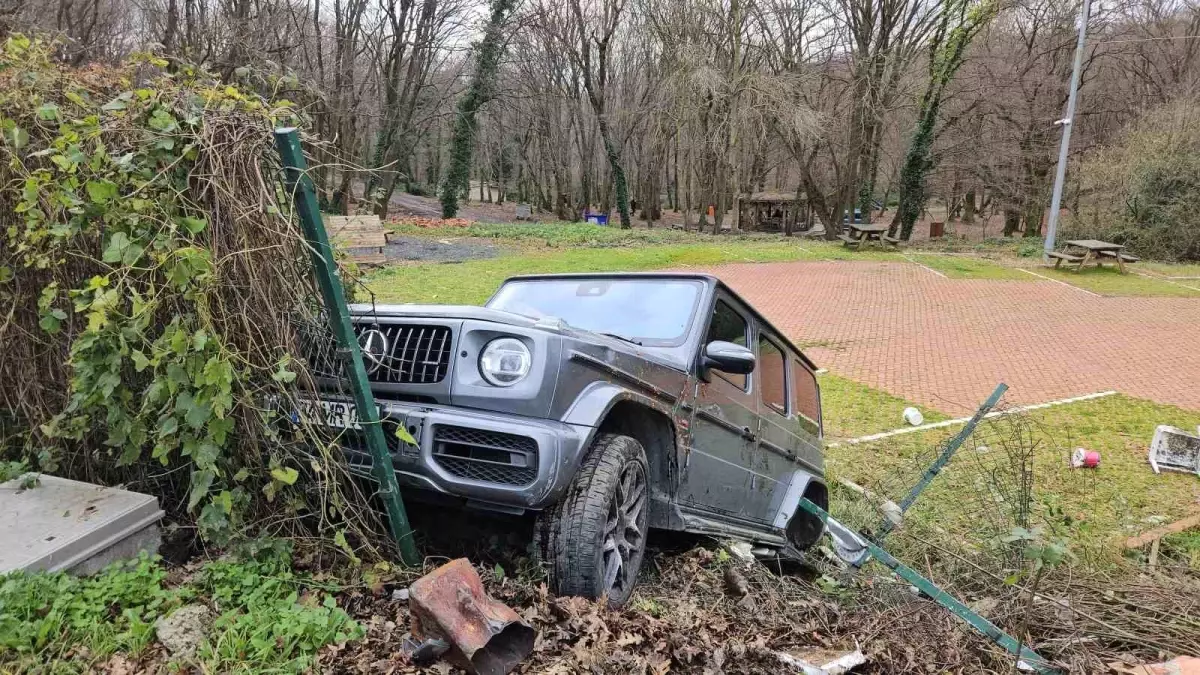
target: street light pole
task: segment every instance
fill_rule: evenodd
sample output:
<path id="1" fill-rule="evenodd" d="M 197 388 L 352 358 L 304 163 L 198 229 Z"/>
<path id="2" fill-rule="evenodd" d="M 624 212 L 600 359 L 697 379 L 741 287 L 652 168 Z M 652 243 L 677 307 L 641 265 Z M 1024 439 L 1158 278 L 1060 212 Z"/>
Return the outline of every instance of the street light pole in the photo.
<path id="1" fill-rule="evenodd" d="M 1044 247 L 1044 256 L 1047 261 L 1050 253 L 1055 250 L 1055 242 L 1068 156 L 1070 140 L 1076 109 L 1077 95 L 1081 73 L 1087 26 L 1089 20 L 1091 0 L 1083 0 L 1076 49 L 1074 58 L 1067 105 L 1066 117 L 1055 123 L 1063 127 L 1049 216 Z"/>

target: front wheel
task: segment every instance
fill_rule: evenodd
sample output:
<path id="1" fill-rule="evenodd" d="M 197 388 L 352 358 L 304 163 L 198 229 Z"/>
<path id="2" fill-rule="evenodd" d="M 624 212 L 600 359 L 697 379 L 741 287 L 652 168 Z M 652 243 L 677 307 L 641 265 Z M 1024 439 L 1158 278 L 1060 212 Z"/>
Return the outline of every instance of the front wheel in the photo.
<path id="1" fill-rule="evenodd" d="M 539 552 L 548 569 L 551 589 L 557 594 L 581 596 L 594 599 L 607 596 L 609 605 L 614 608 L 622 606 L 630 597 L 642 562 L 648 525 L 648 466 L 644 450 L 639 442 L 627 436 L 603 433 L 597 437 L 563 498 L 539 517 L 537 532 Z"/>

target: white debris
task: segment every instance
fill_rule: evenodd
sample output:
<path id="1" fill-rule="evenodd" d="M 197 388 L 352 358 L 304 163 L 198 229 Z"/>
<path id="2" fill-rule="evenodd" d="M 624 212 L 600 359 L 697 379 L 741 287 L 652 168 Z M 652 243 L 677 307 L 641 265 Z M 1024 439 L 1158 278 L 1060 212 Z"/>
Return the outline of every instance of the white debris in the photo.
<path id="1" fill-rule="evenodd" d="M 188 659 L 195 655 L 196 650 L 205 640 L 212 622 L 212 613 L 208 606 L 197 604 L 183 606 L 167 616 L 161 617 L 155 623 L 156 638 L 175 658 Z"/>
<path id="2" fill-rule="evenodd" d="M 817 660 L 825 662 L 821 665 L 817 665 L 807 659 L 801 658 L 782 652 L 775 652 L 775 657 L 782 663 L 798 670 L 806 675 L 841 675 L 850 671 L 854 668 L 867 662 L 867 658 L 858 647 L 853 651 L 834 659 L 826 661 L 822 658 Z"/>

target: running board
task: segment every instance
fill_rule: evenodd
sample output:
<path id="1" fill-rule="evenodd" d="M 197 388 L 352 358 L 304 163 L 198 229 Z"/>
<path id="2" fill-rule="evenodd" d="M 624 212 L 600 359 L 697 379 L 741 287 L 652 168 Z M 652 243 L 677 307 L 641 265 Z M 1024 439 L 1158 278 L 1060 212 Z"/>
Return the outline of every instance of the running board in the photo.
<path id="1" fill-rule="evenodd" d="M 681 515 L 687 532 L 723 537 L 730 537 L 767 545 L 782 547 L 787 545 L 787 541 L 783 536 L 771 533 L 745 525 L 735 524 L 700 515 L 693 512 L 686 512 L 681 510 Z"/>

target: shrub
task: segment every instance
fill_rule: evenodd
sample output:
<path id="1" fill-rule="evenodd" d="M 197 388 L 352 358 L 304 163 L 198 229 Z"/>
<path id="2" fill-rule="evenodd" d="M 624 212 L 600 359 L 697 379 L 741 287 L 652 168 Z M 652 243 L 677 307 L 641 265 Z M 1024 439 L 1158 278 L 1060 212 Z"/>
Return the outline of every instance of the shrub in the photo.
<path id="1" fill-rule="evenodd" d="M 223 544 L 270 512 L 311 513 L 303 524 L 327 524 L 330 514 L 358 513 L 346 499 L 328 493 L 350 483 L 311 433 L 282 428 L 279 413 L 294 410 L 297 391 L 313 391 L 300 355 L 297 326 L 314 319 L 319 301 L 300 230 L 288 219 L 289 201 L 276 180 L 279 168 L 271 132 L 277 124 L 302 122 L 289 102 L 268 100 L 185 66 L 166 73 L 167 62 L 143 53 L 117 68 L 66 69 L 52 59 L 53 45 L 16 35 L 0 44 L 0 306 L 11 308 L 0 325 L 0 432 L 0 445 L 35 468 L 155 493 L 177 518 L 193 518 L 208 539 Z M 311 476 L 319 490 L 303 490 Z"/>
<path id="2" fill-rule="evenodd" d="M 1200 100 L 1188 98 L 1150 112 L 1131 125 L 1118 143 L 1091 156 L 1080 169 L 1081 188 L 1086 198 L 1078 212 L 1064 225 L 1064 238 L 1097 238 L 1124 244 L 1134 253 L 1162 260 L 1200 260 L 1200 105 Z"/>

